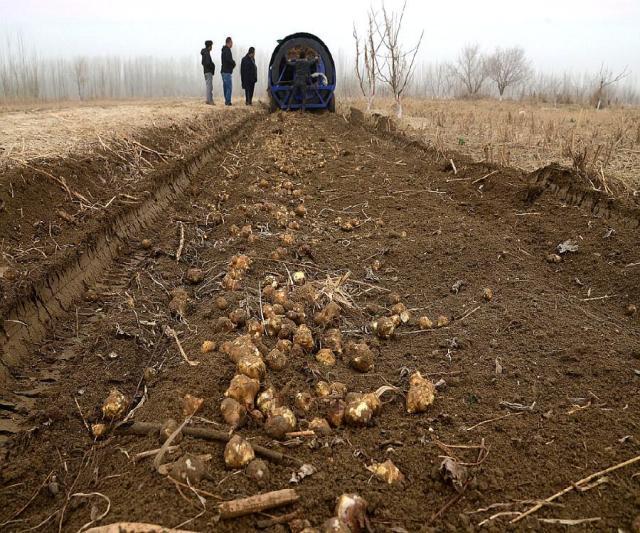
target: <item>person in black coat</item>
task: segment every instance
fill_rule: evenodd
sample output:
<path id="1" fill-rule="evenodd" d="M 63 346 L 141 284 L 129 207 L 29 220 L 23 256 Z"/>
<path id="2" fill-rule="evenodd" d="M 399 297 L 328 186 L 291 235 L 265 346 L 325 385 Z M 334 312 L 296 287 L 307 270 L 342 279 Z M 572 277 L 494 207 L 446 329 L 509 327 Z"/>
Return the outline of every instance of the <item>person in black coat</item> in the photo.
<path id="1" fill-rule="evenodd" d="M 210 39 L 204 42 L 206 47 L 201 50 L 201 63 L 203 67 L 206 87 L 206 103 L 213 106 L 213 76 L 215 73 L 215 66 L 210 55 L 213 43 Z"/>
<path id="2" fill-rule="evenodd" d="M 255 85 L 257 82 L 257 67 L 255 63 L 255 47 L 250 47 L 247 54 L 243 58 L 241 62 L 241 79 L 242 87 L 245 91 L 246 99 L 246 105 L 252 105 L 252 101 Z"/>

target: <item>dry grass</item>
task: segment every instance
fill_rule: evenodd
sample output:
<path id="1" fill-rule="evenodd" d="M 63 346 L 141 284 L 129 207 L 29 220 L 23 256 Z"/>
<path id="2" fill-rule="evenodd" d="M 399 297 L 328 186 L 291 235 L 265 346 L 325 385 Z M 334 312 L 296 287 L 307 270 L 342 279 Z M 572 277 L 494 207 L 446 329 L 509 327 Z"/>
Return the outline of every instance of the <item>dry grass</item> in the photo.
<path id="1" fill-rule="evenodd" d="M 203 104 L 200 99 L 174 101 L 168 100 L 123 102 L 94 102 L 87 104 L 41 106 L 37 108 L 16 108 L 0 111 L 0 169 L 18 162 L 27 162 L 42 158 L 67 156 L 73 153 L 85 153 L 104 143 L 110 145 L 130 136 L 135 137 L 143 129 L 152 127 L 165 128 L 173 126 L 180 127 L 206 114 L 209 118 L 212 113 L 226 113 L 231 111 L 219 103 L 212 108 Z"/>
<path id="2" fill-rule="evenodd" d="M 606 189 L 611 181 L 620 180 L 626 187 L 636 191 L 640 189 L 640 108 L 612 108 L 600 110 L 573 105 L 554 107 L 550 105 L 514 102 L 482 101 L 439 101 L 407 99 L 404 105 L 403 126 L 416 130 L 439 150 L 453 149 L 468 155 L 479 161 L 487 161 L 530 171 L 552 162 L 557 162 L 574 167 L 594 182 L 594 187 Z M 391 101 L 377 100 L 377 106 L 381 112 L 391 113 Z M 365 102 L 357 102 L 359 107 L 363 107 Z"/>

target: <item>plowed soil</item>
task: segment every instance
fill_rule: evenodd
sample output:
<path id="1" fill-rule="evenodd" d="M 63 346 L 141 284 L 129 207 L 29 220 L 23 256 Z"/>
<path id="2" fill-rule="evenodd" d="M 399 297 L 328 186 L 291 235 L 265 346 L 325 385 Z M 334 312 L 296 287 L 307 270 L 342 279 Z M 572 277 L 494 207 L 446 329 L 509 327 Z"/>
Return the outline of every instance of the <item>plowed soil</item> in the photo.
<path id="1" fill-rule="evenodd" d="M 294 486 L 301 497 L 297 504 L 267 513 L 271 516 L 300 509 L 299 517 L 317 528 L 333 514 L 337 496 L 356 492 L 368 501 L 369 527 L 374 531 L 474 531 L 481 523 L 489 530 L 563 530 L 567 527 L 539 519 L 591 519 L 577 529 L 629 530 L 640 509 L 639 462 L 591 480 L 511 526 L 519 512 L 584 478 L 640 455 L 640 322 L 633 306 L 640 306 L 640 262 L 637 208 L 578 194 L 582 185 L 548 168 L 544 176 L 486 167 L 457 157 L 454 168 L 423 147 L 328 114 L 278 114 L 263 116 L 239 131 L 238 138 L 192 168 L 188 185 L 173 196 L 154 222 L 122 235 L 116 258 L 45 337 L 11 372 L 1 406 L 6 421 L 23 428 L 1 448 L 0 527 L 5 530 L 76 531 L 109 510 L 94 526 L 121 521 L 139 521 L 198 531 L 253 531 L 264 514 L 219 521 L 218 502 Z M 151 458 L 134 461 L 134 454 L 159 447 L 158 435 L 136 436 L 112 433 L 95 440 L 86 426 L 103 422 L 100 406 L 114 387 L 125 395 L 136 422 L 184 421 L 182 398 L 188 393 L 205 401 L 190 423 L 195 426 L 228 431 L 218 408 L 236 368 L 220 346 L 246 332 L 243 326 L 227 332 L 220 318 L 241 307 L 258 320 L 270 298 L 262 289 L 274 280 L 302 303 L 317 346 L 309 353 L 293 350 L 284 370 L 268 369 L 262 385 L 272 384 L 298 416 L 298 430 L 306 430 L 310 419 L 326 415 L 328 402 L 315 393 L 318 381 L 343 382 L 349 391 L 370 392 L 388 384 L 398 389 L 383 395 L 383 408 L 366 427 L 335 427 L 329 436 L 305 436 L 276 441 L 266 435 L 262 421 L 252 420 L 237 432 L 251 441 L 287 455 L 282 462 L 269 461 L 270 479 L 257 484 L 242 471 L 225 468 L 222 443 L 184 437 L 178 453 L 206 454 L 209 477 L 196 485 L 201 497 L 154 471 Z M 312 317 L 332 296 L 342 305 L 338 326 L 344 340 L 366 341 L 373 350 L 375 367 L 365 374 L 354 371 L 344 355 L 328 370 L 314 360 L 323 333 Z M 409 376 L 416 370 L 438 385 L 434 403 L 424 413 L 408 414 L 405 405 Z M 394 292 L 412 316 L 390 339 L 377 339 L 370 322 L 391 313 Z M 223 286 L 231 259 L 240 253 L 252 258 L 251 266 L 235 292 Z M 401 485 L 386 485 L 365 467 L 390 458 L 406 478 Z M 456 487 L 439 471 L 445 455 L 466 466 L 467 477 Z M 183 318 L 170 314 L 169 303 L 176 287 L 188 291 L 189 307 Z M 313 305 L 291 283 L 295 272 L 302 272 L 319 297 Z M 318 470 L 295 485 L 289 479 L 303 462 Z M 546 259 L 567 239 L 578 247 L 552 263 Z M 447 317 L 449 325 L 420 330 L 417 319 Z M 309 412 L 295 407 L 294 396 L 307 391 L 314 397 Z M 164 327 L 173 327 L 194 367 L 187 364 Z M 201 268 L 205 280 L 189 284 L 187 269 Z M 203 340 L 215 340 L 219 349 L 204 354 L 199 351 Z M 257 344 L 267 352 L 277 341 L 265 334 Z M 213 302 L 222 294 L 231 305 L 223 312 Z M 301 530 L 299 524 L 273 526 L 270 531 Z"/>

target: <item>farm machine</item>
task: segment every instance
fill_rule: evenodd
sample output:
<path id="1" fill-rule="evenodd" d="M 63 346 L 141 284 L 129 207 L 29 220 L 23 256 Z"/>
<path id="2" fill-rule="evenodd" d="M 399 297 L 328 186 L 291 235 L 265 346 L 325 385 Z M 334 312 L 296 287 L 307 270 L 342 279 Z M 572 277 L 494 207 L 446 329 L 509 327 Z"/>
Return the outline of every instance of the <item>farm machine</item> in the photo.
<path id="1" fill-rule="evenodd" d="M 268 90 L 270 101 L 270 108 L 272 112 L 278 109 L 288 110 L 309 109 L 335 111 L 335 101 L 336 73 L 334 61 L 328 48 L 319 38 L 309 33 L 296 33 L 279 40 L 277 45 L 272 54 L 269 65 L 268 80 Z M 309 62 L 309 74 L 304 81 L 304 85 L 300 89 L 299 75 L 296 71 L 296 63 L 299 58 L 307 58 Z"/>

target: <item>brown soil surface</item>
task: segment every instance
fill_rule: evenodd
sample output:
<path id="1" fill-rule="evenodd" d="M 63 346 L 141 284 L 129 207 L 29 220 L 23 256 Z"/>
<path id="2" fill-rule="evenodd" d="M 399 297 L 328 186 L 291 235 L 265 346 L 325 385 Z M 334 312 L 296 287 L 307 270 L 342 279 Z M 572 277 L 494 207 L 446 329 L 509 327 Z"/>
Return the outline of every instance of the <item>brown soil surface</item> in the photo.
<path id="1" fill-rule="evenodd" d="M 100 523 L 140 521 L 200 531 L 252 531 L 261 515 L 217 521 L 218 502 L 293 486 L 289 481 L 299 462 L 313 464 L 318 471 L 295 486 L 300 495 L 300 515 L 316 527 L 333 515 L 336 496 L 355 491 L 367 500 L 370 525 L 373 531 L 470 531 L 496 513 L 513 512 L 488 521 L 488 530 L 566 529 L 540 520 L 598 518 L 580 527 L 600 530 L 629 529 L 640 508 L 638 463 L 607 474 L 605 482 L 573 491 L 511 527 L 507 522 L 529 506 L 523 501 L 544 499 L 584 477 L 639 455 L 640 321 L 626 306 L 640 306 L 638 211 L 580 196 L 568 184 L 556 184 L 549 175 L 528 177 L 521 173 L 456 159 L 456 172 L 420 145 L 347 123 L 339 115 L 277 114 L 246 127 L 239 140 L 196 167 L 184 192 L 175 195 L 154 224 L 127 237 L 109 269 L 19 367 L 13 367 L 1 408 L 6 432 L 15 424 L 25 430 L 9 438 L 2 450 L 0 527 L 6 530 L 75 531 L 106 510 L 106 501 L 95 493 L 110 499 L 110 511 Z M 185 437 L 179 453 L 210 454 L 207 479 L 195 484 L 206 501 L 203 505 L 188 487 L 181 490 L 153 469 L 151 458 L 133 462 L 134 454 L 158 447 L 158 437 L 111 435 L 95 442 L 83 424 L 101 423 L 100 405 L 114 387 L 128 397 L 136 421 L 183 420 L 182 399 L 188 393 L 205 400 L 192 425 L 228 431 L 218 408 L 236 367 L 220 350 L 200 354 L 201 342 L 233 340 L 245 330 L 222 332 L 219 319 L 240 306 L 257 319 L 269 296 L 258 297 L 271 276 L 288 289 L 297 270 L 321 292 L 316 306 L 306 302 L 304 311 L 317 345 L 323 334 L 312 315 L 332 295 L 343 304 L 339 324 L 344 341 L 364 339 L 374 351 L 375 368 L 358 374 L 338 355 L 336 366 L 326 371 L 310 353 L 292 353 L 284 370 L 268 370 L 263 385 L 272 384 L 296 413 L 301 431 L 314 416 L 325 416 L 328 403 L 313 393 L 318 380 L 343 382 L 350 391 L 368 392 L 389 384 L 400 390 L 383 396 L 384 406 L 367 427 L 339 427 L 328 436 L 292 438 L 280 443 L 268 437 L 261 422 L 251 421 L 238 432 L 252 441 L 296 459 L 269 463 L 270 479 L 258 485 L 242 471 L 224 468 L 223 444 Z M 410 376 L 416 369 L 439 386 L 434 404 L 421 414 L 407 414 L 404 401 Z M 371 320 L 391 313 L 390 292 L 398 293 L 412 316 L 389 340 L 378 340 L 371 334 Z M 243 252 L 253 260 L 237 291 L 220 286 L 233 256 Z M 366 465 L 391 459 L 407 478 L 401 486 L 387 485 L 371 475 Z M 467 478 L 459 492 L 438 471 L 445 455 L 467 465 Z M 169 303 L 174 288 L 187 290 L 190 305 L 182 320 L 170 314 Z M 447 326 L 421 331 L 415 323 L 421 315 L 450 318 Z M 545 259 L 569 238 L 579 245 L 555 264 Z M 309 391 L 315 397 L 309 412 L 294 408 L 294 394 Z M 195 366 L 186 365 L 174 341 L 162 332 L 172 326 Z M 271 257 L 286 232 L 295 238 L 277 260 Z M 202 268 L 205 280 L 192 285 L 185 278 L 190 267 Z M 306 217 L 291 213 L 300 201 L 289 187 L 303 194 Z M 213 304 L 220 294 L 231 304 L 224 313 Z M 259 347 L 271 349 L 277 341 L 265 334 Z M 237 230 L 250 223 L 253 237 L 240 236 Z M 351 273 L 335 293 L 336 278 Z M 291 290 L 290 300 L 302 299 L 300 290 Z M 482 295 L 488 287 L 494 294 L 488 302 Z M 183 227 L 184 245 L 176 262 Z"/>
<path id="2" fill-rule="evenodd" d="M 153 126 L 140 127 L 145 121 L 130 110 L 134 107 L 122 105 L 103 109 L 94 107 L 68 110 L 72 120 L 78 120 L 83 112 L 81 123 L 88 129 L 100 130 L 105 141 L 91 152 L 73 143 L 75 151 L 70 155 L 44 143 L 43 153 L 53 150 L 54 156 L 36 158 L 4 169 L 0 177 L 0 317 L 13 303 L 17 294 L 28 290 L 33 281 L 53 267 L 85 253 L 87 244 L 121 212 L 143 203 L 168 175 L 176 173 L 178 165 L 188 163 L 191 154 L 200 151 L 248 115 L 249 110 L 241 109 L 233 114 L 214 109 L 194 115 L 194 108 L 187 106 L 191 115 L 189 121 L 171 106 L 179 120 L 165 121 Z M 46 111 L 44 118 L 22 119 L 32 129 L 37 128 L 39 121 L 50 120 L 50 113 Z M 121 128 L 126 116 L 138 127 Z M 163 116 L 154 106 L 148 106 L 147 113 Z M 110 111 L 111 122 L 99 113 Z M 14 132 L 14 125 L 3 123 L 4 127 Z M 30 144 L 38 140 L 32 134 L 29 138 Z M 58 130 L 56 139 L 65 137 Z M 110 126 L 114 129 L 102 131 Z M 7 121 L 7 114 L 1 120 Z"/>

